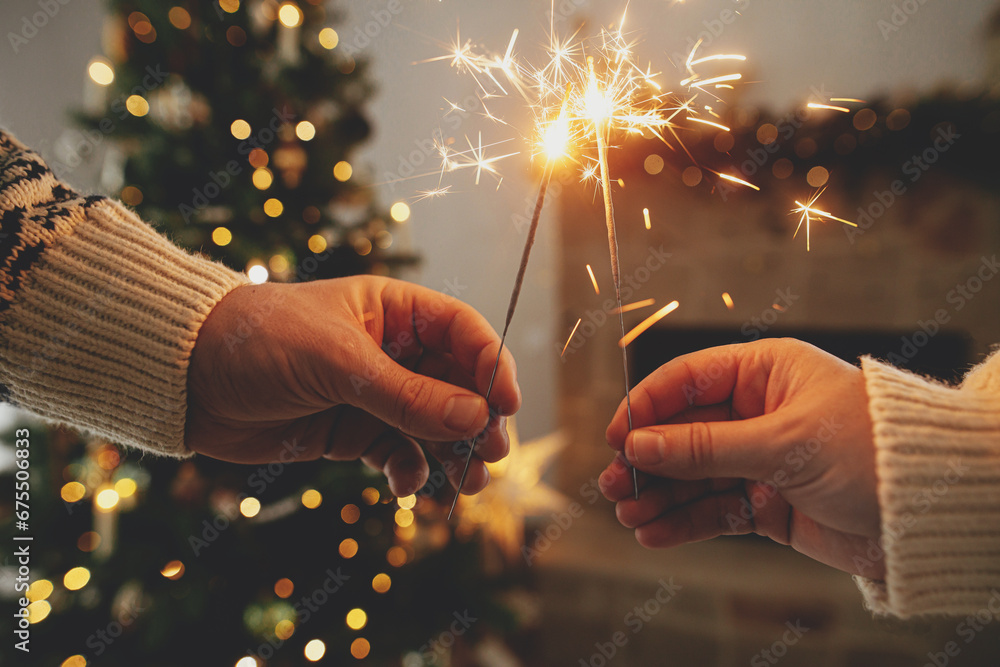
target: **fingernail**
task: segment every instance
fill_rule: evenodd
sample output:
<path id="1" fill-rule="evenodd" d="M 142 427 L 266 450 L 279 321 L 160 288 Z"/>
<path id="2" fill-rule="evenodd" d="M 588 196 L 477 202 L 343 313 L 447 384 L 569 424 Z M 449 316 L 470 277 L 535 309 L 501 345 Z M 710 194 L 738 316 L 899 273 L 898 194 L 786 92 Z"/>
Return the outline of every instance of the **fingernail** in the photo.
<path id="1" fill-rule="evenodd" d="M 482 411 L 483 399 L 471 396 L 458 396 L 452 398 L 447 402 L 443 419 L 445 425 L 452 430 L 465 433 L 472 429 L 476 424 L 478 418 Z"/>
<path id="2" fill-rule="evenodd" d="M 631 444 L 629 448 L 628 458 L 635 464 L 639 466 L 644 465 L 655 465 L 661 463 L 663 459 L 662 447 L 664 443 L 661 435 L 646 431 L 637 431 L 632 433 Z"/>

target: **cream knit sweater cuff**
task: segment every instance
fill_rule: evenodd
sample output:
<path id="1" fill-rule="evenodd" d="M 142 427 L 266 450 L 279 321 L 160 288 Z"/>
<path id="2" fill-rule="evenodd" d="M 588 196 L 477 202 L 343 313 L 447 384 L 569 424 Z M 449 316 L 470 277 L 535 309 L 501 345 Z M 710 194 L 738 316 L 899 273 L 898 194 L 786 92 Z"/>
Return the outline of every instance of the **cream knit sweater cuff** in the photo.
<path id="1" fill-rule="evenodd" d="M 0 397 L 53 421 L 68 423 L 118 443 L 174 457 L 191 455 L 184 443 L 187 369 L 198 331 L 213 306 L 231 290 L 247 282 L 244 275 L 178 249 L 119 203 L 102 197 L 82 197 L 57 180 L 39 156 L 0 131 L 0 212 L 3 232 L 0 243 Z"/>
<path id="2" fill-rule="evenodd" d="M 870 610 L 902 617 L 925 614 L 966 614 L 985 609 L 1000 588 L 1000 354 L 996 354 L 967 376 L 961 387 L 947 387 L 867 358 L 862 359 L 874 431 L 882 529 L 882 540 L 869 550 L 868 559 L 885 558 L 886 575 L 884 581 L 855 577 Z"/>

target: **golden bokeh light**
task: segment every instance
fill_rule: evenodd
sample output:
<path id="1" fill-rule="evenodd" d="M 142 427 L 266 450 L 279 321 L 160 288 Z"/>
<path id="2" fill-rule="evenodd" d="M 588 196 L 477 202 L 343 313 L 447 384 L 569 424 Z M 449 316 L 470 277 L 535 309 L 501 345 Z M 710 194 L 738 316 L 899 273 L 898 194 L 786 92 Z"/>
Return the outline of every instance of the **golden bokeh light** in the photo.
<path id="1" fill-rule="evenodd" d="M 102 58 L 95 58 L 90 61 L 88 68 L 88 74 L 94 82 L 102 86 L 107 86 L 113 83 L 115 76 L 114 71 L 110 63 Z"/>
<path id="2" fill-rule="evenodd" d="M 316 135 L 316 128 L 310 121 L 301 121 L 296 125 L 295 132 L 298 138 L 303 141 L 311 141 Z"/>
<path id="3" fill-rule="evenodd" d="M 29 600 L 33 602 L 47 599 L 54 589 L 52 582 L 46 579 L 39 579 L 30 584 L 24 596 Z"/>
<path id="4" fill-rule="evenodd" d="M 816 166 L 809 170 L 807 174 L 807 181 L 809 185 L 815 188 L 823 187 L 829 181 L 829 173 L 827 169 L 821 166 Z"/>
<path id="5" fill-rule="evenodd" d="M 368 656 L 370 649 L 370 643 L 365 639 L 359 637 L 352 642 L 351 647 L 351 653 L 353 657 L 360 660 Z"/>
<path id="6" fill-rule="evenodd" d="M 268 265 L 272 273 L 277 274 L 283 274 L 288 270 L 290 265 L 288 260 L 284 255 L 276 254 L 271 257 L 268 261 Z"/>
<path id="7" fill-rule="evenodd" d="M 219 4 L 221 8 L 228 13 L 234 13 L 239 10 L 240 4 L 239 0 L 219 0 Z"/>
<path id="8" fill-rule="evenodd" d="M 318 639 L 312 639 L 304 646 L 304 654 L 307 660 L 314 662 L 319 661 L 325 655 L 326 649 L 324 642 Z"/>
<path id="9" fill-rule="evenodd" d="M 120 498 L 117 492 L 112 488 L 105 488 L 97 493 L 95 497 L 95 504 L 98 509 L 105 512 L 114 510 L 117 506 Z"/>
<path id="10" fill-rule="evenodd" d="M 397 501 L 399 508 L 403 509 L 410 510 L 414 508 L 416 504 L 416 494 L 411 494 L 411 495 L 403 497 L 398 498 Z"/>
<path id="11" fill-rule="evenodd" d="M 794 171 L 794 166 L 791 160 L 787 158 L 781 158 L 776 161 L 772 167 L 772 172 L 775 177 L 782 180 L 791 176 Z"/>
<path id="12" fill-rule="evenodd" d="M 340 161 L 333 167 L 333 174 L 336 180 L 343 182 L 349 181 L 353 174 L 353 167 L 348 161 Z"/>
<path id="13" fill-rule="evenodd" d="M 859 111 L 854 115 L 853 122 L 854 128 L 860 131 L 865 131 L 871 129 L 877 121 L 877 115 L 873 109 L 866 108 Z"/>
<path id="14" fill-rule="evenodd" d="M 340 543 L 338 551 L 342 557 L 348 559 L 352 558 L 357 554 L 359 546 L 355 539 L 347 538 Z"/>
<path id="15" fill-rule="evenodd" d="M 87 662 L 85 657 L 81 655 L 77 654 L 68 658 L 61 663 L 59 667 L 86 667 Z"/>
<path id="16" fill-rule="evenodd" d="M 354 524 L 360 519 L 360 510 L 355 504 L 349 504 L 342 507 L 341 516 L 343 521 L 348 524 Z"/>
<path id="17" fill-rule="evenodd" d="M 321 30 L 318 36 L 319 42 L 323 48 L 330 50 L 334 49 L 339 44 L 339 34 L 332 28 L 328 27 Z"/>
<path id="18" fill-rule="evenodd" d="M 288 28 L 294 28 L 300 26 L 303 21 L 303 14 L 300 8 L 294 2 L 285 2 L 280 7 L 278 11 L 278 18 L 282 25 Z"/>
<path id="19" fill-rule="evenodd" d="M 257 515 L 261 508 L 261 504 L 259 500 L 253 497 L 246 497 L 240 504 L 240 513 L 247 518 L 251 518 Z"/>
<path id="20" fill-rule="evenodd" d="M 347 626 L 353 630 L 359 630 L 363 628 L 367 625 L 367 615 L 365 611 L 359 608 L 354 608 L 347 613 L 346 618 Z"/>
<path id="21" fill-rule="evenodd" d="M 690 165 L 682 172 L 682 182 L 689 187 L 694 187 L 700 184 L 703 179 L 703 172 L 698 166 Z"/>
<path id="22" fill-rule="evenodd" d="M 400 567 L 406 564 L 408 557 L 405 549 L 398 546 L 393 546 L 388 551 L 386 557 L 388 563 L 394 567 Z"/>
<path id="23" fill-rule="evenodd" d="M 371 242 L 368 238 L 360 237 L 354 243 L 354 248 L 357 253 L 362 256 L 366 256 L 371 253 L 373 247 Z"/>
<path id="24" fill-rule="evenodd" d="M 410 207 L 404 202 L 397 202 L 390 208 L 390 214 L 393 220 L 398 223 L 403 223 L 409 220 L 411 213 Z"/>
<path id="25" fill-rule="evenodd" d="M 267 190 L 273 183 L 273 175 L 271 171 L 264 167 L 254 169 L 252 176 L 252 182 L 255 187 L 260 190 Z"/>
<path id="26" fill-rule="evenodd" d="M 397 525 L 403 528 L 409 527 L 414 522 L 414 515 L 412 511 L 408 509 L 399 509 L 395 514 L 395 521 Z"/>
<path id="27" fill-rule="evenodd" d="M 372 487 L 366 487 L 362 493 L 362 497 L 365 503 L 369 505 L 374 505 L 378 502 L 380 498 L 380 494 L 378 490 Z"/>
<path id="28" fill-rule="evenodd" d="M 233 237 L 232 232 L 227 228 L 221 226 L 212 231 L 212 239 L 215 244 L 221 247 L 228 245 L 232 241 Z"/>
<path id="29" fill-rule="evenodd" d="M 292 595 L 294 588 L 293 582 L 287 578 L 282 578 L 277 581 L 274 586 L 274 593 L 280 598 L 285 599 Z"/>
<path id="30" fill-rule="evenodd" d="M 137 490 L 137 485 L 134 479 L 128 478 L 122 478 L 115 483 L 114 488 L 115 492 L 119 495 L 120 498 L 127 498 L 133 495 Z"/>
<path id="31" fill-rule="evenodd" d="M 237 661 L 234 667 L 259 667 L 259 664 L 255 658 L 251 656 L 246 656 Z"/>
<path id="32" fill-rule="evenodd" d="M 301 497 L 301 501 L 304 506 L 309 509 L 317 509 L 322 503 L 322 494 L 318 491 L 314 489 L 304 491 Z"/>
<path id="33" fill-rule="evenodd" d="M 143 117 L 149 113 L 150 108 L 146 99 L 140 95 L 135 95 L 135 94 L 128 97 L 125 104 L 128 112 L 137 117 Z"/>
<path id="34" fill-rule="evenodd" d="M 86 491 L 86 487 L 78 482 L 74 481 L 66 484 L 61 488 L 60 495 L 64 501 L 70 503 L 77 502 L 85 497 Z"/>
<path id="35" fill-rule="evenodd" d="M 659 154 L 649 154 L 644 161 L 644 168 L 647 173 L 651 175 L 656 175 L 662 172 L 664 165 L 664 160 Z"/>
<path id="36" fill-rule="evenodd" d="M 160 571 L 161 575 L 168 579 L 176 581 L 182 577 L 185 571 L 185 566 L 180 560 L 172 560 L 165 565 Z"/>
<path id="37" fill-rule="evenodd" d="M 320 235 L 314 235 L 308 239 L 307 245 L 310 251 L 317 254 L 325 251 L 328 245 L 326 239 Z"/>
<path id="38" fill-rule="evenodd" d="M 263 208 L 266 215 L 273 218 L 281 216 L 284 210 L 284 206 L 282 202 L 275 198 L 269 198 L 264 204 Z"/>
<path id="39" fill-rule="evenodd" d="M 90 581 L 91 575 L 90 571 L 86 568 L 82 567 L 75 567 L 66 572 L 63 579 L 64 586 L 69 590 L 74 591 L 83 588 Z"/>
<path id="40" fill-rule="evenodd" d="M 185 30 L 190 27 L 192 21 L 190 15 L 187 10 L 182 7 L 176 6 L 169 10 L 168 15 L 168 19 L 174 27 L 180 30 Z"/>
<path id="41" fill-rule="evenodd" d="M 137 206 L 141 204 L 144 198 L 143 194 L 139 188 L 130 185 L 122 189 L 120 196 L 122 201 L 129 206 Z"/>
<path id="42" fill-rule="evenodd" d="M 47 618 L 51 611 L 51 604 L 47 601 L 44 600 L 31 603 L 27 606 L 28 618 L 29 623 L 33 624 L 41 622 Z"/>
<path id="43" fill-rule="evenodd" d="M 238 119 L 231 122 L 230 130 L 233 137 L 239 140 L 247 139 L 250 136 L 251 130 L 250 124 L 246 121 L 242 119 Z"/>
<path id="44" fill-rule="evenodd" d="M 288 619 L 283 619 L 276 624 L 274 633 L 279 640 L 287 640 L 294 634 L 295 628 L 294 623 Z"/>
<path id="45" fill-rule="evenodd" d="M 259 169 L 267 166 L 269 162 L 269 157 L 266 151 L 260 148 L 254 148 L 250 153 L 248 157 L 248 163 L 255 168 Z"/>
<path id="46" fill-rule="evenodd" d="M 372 587 L 375 592 L 381 593 L 385 593 L 389 591 L 391 586 L 391 578 L 386 573 L 379 573 L 372 579 Z"/>

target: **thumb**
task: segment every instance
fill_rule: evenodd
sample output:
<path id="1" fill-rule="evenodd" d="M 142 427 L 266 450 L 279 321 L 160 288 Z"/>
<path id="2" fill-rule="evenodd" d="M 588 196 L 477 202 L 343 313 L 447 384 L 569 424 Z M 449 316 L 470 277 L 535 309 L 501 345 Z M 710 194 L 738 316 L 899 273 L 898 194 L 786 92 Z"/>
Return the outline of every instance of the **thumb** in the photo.
<path id="1" fill-rule="evenodd" d="M 396 363 L 373 344 L 369 344 L 367 369 L 363 374 L 353 373 L 349 376 L 350 385 L 339 392 L 346 402 L 369 413 L 413 438 L 439 441 L 471 439 L 480 434 L 487 426 L 489 418 L 489 408 L 483 397 L 467 389 L 413 372 Z"/>
<path id="2" fill-rule="evenodd" d="M 744 478 L 762 481 L 769 479 L 780 465 L 785 451 L 783 429 L 771 414 L 749 419 L 732 421 L 698 422 L 654 426 L 635 430 L 627 438 L 625 448 L 626 458 L 639 470 L 658 476 L 684 480 L 695 480 L 715 478 Z"/>

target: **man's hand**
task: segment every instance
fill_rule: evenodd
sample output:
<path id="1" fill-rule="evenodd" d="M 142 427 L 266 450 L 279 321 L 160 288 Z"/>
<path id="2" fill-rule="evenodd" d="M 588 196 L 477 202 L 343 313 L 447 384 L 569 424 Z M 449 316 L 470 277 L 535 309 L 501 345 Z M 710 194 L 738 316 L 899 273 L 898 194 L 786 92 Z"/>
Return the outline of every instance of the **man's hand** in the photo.
<path id="1" fill-rule="evenodd" d="M 880 535 L 873 438 L 862 371 L 803 342 L 787 339 L 711 348 L 669 361 L 640 383 L 631 393 L 634 432 L 628 433 L 625 405 L 620 406 L 607 431 L 608 443 L 640 470 L 643 486 L 639 500 L 634 500 L 631 474 L 624 474 L 620 454 L 599 479 L 605 496 L 617 503 L 617 517 L 626 526 L 635 529 L 637 540 L 646 547 L 668 547 L 727 534 L 758 533 L 844 571 L 881 578 L 884 564 L 862 572 L 854 563 Z"/>
<path id="2" fill-rule="evenodd" d="M 490 398 L 492 416 L 484 398 L 500 342 L 494 330 L 474 309 L 451 297 L 409 283 L 368 276 L 296 284 L 267 284 L 237 288 L 215 306 L 200 330 L 189 368 L 186 443 L 191 450 L 219 459 L 247 464 L 274 461 L 285 443 L 294 440 L 304 452 L 296 460 L 320 459 L 351 460 L 358 458 L 387 475 L 392 492 L 403 497 L 422 488 L 430 471 L 420 444 L 441 461 L 453 485 L 457 486 L 468 449 L 464 441 L 481 436 L 462 492 L 477 493 L 488 483 L 488 473 L 483 462 L 500 460 L 509 450 L 502 417 L 515 413 L 521 402 L 513 359 L 504 349 Z"/>

